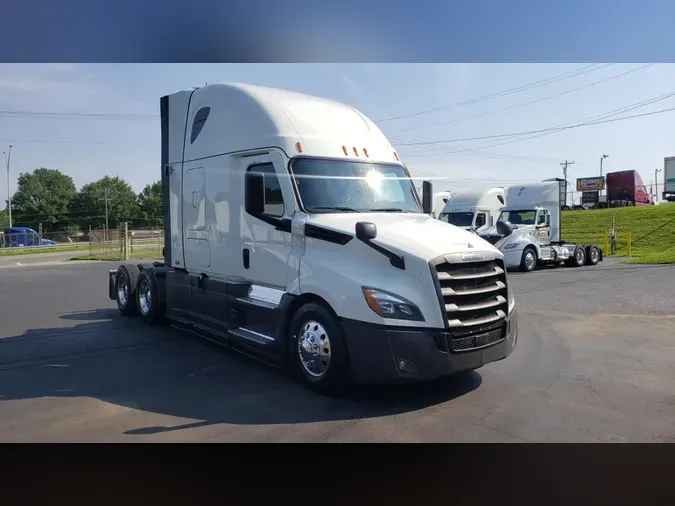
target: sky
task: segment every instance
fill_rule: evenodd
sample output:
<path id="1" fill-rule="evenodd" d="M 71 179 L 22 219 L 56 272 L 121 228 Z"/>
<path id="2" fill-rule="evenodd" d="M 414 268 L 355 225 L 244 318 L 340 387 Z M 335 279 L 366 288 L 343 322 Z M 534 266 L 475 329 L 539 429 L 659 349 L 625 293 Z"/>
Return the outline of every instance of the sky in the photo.
<path id="1" fill-rule="evenodd" d="M 675 65 L 671 64 L 499 64 L 0 64 L 0 146 L 4 152 L 11 143 L 11 186 L 15 192 L 17 175 L 41 167 L 58 169 L 72 176 L 78 188 L 105 175 L 119 175 L 138 191 L 159 178 L 160 154 L 159 97 L 179 90 L 216 82 L 233 81 L 288 89 L 342 101 L 359 109 L 381 127 L 415 177 L 434 179 L 434 189 L 455 191 L 475 186 L 499 186 L 562 176 L 561 161 L 573 161 L 568 170 L 568 180 L 599 175 L 601 155 L 608 154 L 603 171 L 637 169 L 648 186 L 654 178 L 654 169 L 662 167 L 665 156 L 675 156 L 675 111 L 588 126 L 516 136 L 506 134 L 537 131 L 564 125 L 576 125 L 611 112 L 608 120 L 675 107 Z M 95 119 L 81 114 L 117 114 L 120 119 Z M 621 113 L 616 112 L 656 98 L 661 100 Z M 0 179 L 2 200 L 7 195 L 6 176 Z"/>

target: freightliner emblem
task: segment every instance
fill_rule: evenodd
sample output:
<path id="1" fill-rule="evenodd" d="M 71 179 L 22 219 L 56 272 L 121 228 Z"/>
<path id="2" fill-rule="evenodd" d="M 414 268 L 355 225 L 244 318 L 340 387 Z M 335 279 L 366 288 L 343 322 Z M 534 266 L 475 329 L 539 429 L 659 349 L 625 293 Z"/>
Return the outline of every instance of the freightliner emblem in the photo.
<path id="1" fill-rule="evenodd" d="M 462 260 L 467 261 L 479 261 L 484 259 L 484 255 L 479 253 L 466 253 L 461 256 Z"/>

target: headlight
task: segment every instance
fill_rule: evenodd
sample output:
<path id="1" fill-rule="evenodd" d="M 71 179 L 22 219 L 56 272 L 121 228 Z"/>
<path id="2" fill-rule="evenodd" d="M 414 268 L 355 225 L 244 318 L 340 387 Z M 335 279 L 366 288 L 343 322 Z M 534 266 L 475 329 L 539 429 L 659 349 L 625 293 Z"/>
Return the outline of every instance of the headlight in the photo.
<path id="1" fill-rule="evenodd" d="M 507 280 L 507 288 L 508 310 L 509 315 L 513 310 L 515 307 L 515 300 L 513 291 L 511 283 Z"/>
<path id="2" fill-rule="evenodd" d="M 509 250 L 514 249 L 518 247 L 518 243 L 511 243 L 504 246 L 504 247 L 505 250 Z"/>
<path id="3" fill-rule="evenodd" d="M 414 304 L 400 296 L 379 289 L 368 287 L 363 287 L 362 290 L 367 303 L 370 308 L 381 317 L 389 319 L 396 319 L 418 321 L 425 321 L 418 307 Z"/>

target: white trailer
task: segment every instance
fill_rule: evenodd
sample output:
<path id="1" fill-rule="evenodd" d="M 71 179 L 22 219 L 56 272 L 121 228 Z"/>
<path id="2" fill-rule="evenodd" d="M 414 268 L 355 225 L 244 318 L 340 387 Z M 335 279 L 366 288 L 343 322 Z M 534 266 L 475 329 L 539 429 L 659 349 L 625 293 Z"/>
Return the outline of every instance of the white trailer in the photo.
<path id="1" fill-rule="evenodd" d="M 109 294 L 124 315 L 138 315 L 150 324 L 164 321 L 277 366 L 287 366 L 304 384 L 322 393 L 332 392 L 350 382 L 405 382 L 434 378 L 476 368 L 509 357 L 517 342 L 517 313 L 501 252 L 479 237 L 431 218 L 432 188 L 426 181 L 421 202 L 406 168 L 380 129 L 359 111 L 337 102 L 281 90 L 238 84 L 215 84 L 166 96 L 160 100 L 162 144 L 162 179 L 165 219 L 164 261 L 149 265 L 127 263 L 109 272 Z"/>
<path id="2" fill-rule="evenodd" d="M 675 202 L 675 157 L 667 157 L 664 159 L 663 180 L 663 186 L 662 199 L 670 202 Z"/>
<path id="3" fill-rule="evenodd" d="M 602 251 L 595 245 L 580 245 L 566 242 L 561 239 L 561 193 L 566 190 L 564 180 L 558 179 L 539 183 L 510 186 L 507 191 L 507 206 L 502 209 L 495 227 L 486 230 L 481 236 L 496 246 L 504 255 L 506 268 L 518 268 L 526 273 L 533 270 L 538 266 L 547 265 L 559 266 L 563 263 L 568 266 L 579 267 L 585 265 L 595 265 L 602 260 Z"/>
<path id="4" fill-rule="evenodd" d="M 466 230 L 474 230 L 479 233 L 494 225 L 501 209 L 506 203 L 506 190 L 502 187 L 488 189 L 474 190 L 459 192 L 452 196 L 439 216 L 439 220 L 446 222 Z"/>

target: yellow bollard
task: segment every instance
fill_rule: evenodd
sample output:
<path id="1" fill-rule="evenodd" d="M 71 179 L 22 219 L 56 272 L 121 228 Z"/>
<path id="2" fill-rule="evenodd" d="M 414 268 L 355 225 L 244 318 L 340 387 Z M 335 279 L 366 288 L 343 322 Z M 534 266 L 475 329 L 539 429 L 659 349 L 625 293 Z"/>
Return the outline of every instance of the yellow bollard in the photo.
<path id="1" fill-rule="evenodd" d="M 627 233 L 627 255 L 630 256 L 631 256 L 632 248 L 632 234 L 629 230 Z"/>
<path id="2" fill-rule="evenodd" d="M 603 255 L 609 255 L 609 232 L 607 231 L 605 231 L 604 238 L 604 248 Z"/>

